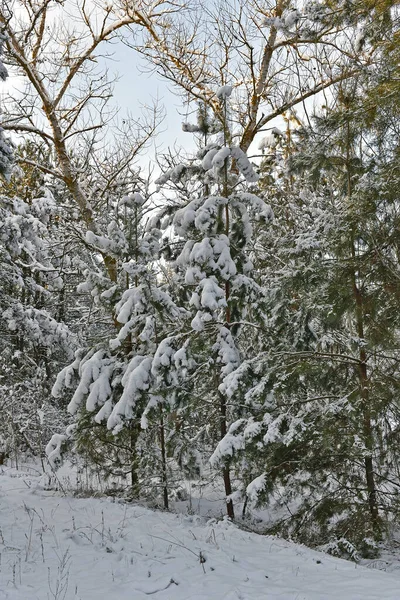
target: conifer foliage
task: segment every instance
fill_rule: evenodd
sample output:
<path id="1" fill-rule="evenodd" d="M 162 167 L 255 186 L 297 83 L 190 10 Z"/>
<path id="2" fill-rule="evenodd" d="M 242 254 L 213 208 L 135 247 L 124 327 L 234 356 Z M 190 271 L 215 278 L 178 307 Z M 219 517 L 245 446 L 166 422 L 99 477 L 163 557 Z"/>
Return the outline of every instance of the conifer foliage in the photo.
<path id="1" fill-rule="evenodd" d="M 225 118 L 219 140 L 210 141 L 200 149 L 196 158 L 189 166 L 178 164 L 157 181 L 161 185 L 171 181 L 177 185 L 176 197 L 166 224 L 173 229 L 171 243 L 178 247 L 173 263 L 187 297 L 186 309 L 189 316 L 183 345 L 172 352 L 176 369 L 181 371 L 182 359 L 176 362 L 177 354 L 185 357 L 185 377 L 188 396 L 182 399 L 180 409 L 184 420 L 189 419 L 195 405 L 197 418 L 202 423 L 209 423 L 203 429 L 209 446 L 222 443 L 231 424 L 242 410 L 240 399 L 227 395 L 226 380 L 242 363 L 248 338 L 253 336 L 253 327 L 265 318 L 262 310 L 263 292 L 254 278 L 250 251 L 253 240 L 253 225 L 258 221 L 268 222 L 272 217 L 272 210 L 259 196 L 247 191 L 247 184 L 258 181 L 258 175 L 244 152 L 237 146 L 226 144 L 231 137 L 227 116 L 231 87 L 226 85 L 217 90 L 216 96 L 222 105 Z M 220 444 L 212 457 L 212 465 L 221 465 L 229 517 L 234 517 L 232 495 L 233 489 L 230 460 L 234 448 L 229 447 L 222 453 Z M 199 126 L 189 128 L 206 136 L 210 126 L 202 127 L 200 118 Z M 191 422 L 195 437 L 199 436 L 198 424 Z M 193 173 L 198 183 L 193 189 Z M 178 344 L 180 336 L 174 338 L 174 345 Z"/>

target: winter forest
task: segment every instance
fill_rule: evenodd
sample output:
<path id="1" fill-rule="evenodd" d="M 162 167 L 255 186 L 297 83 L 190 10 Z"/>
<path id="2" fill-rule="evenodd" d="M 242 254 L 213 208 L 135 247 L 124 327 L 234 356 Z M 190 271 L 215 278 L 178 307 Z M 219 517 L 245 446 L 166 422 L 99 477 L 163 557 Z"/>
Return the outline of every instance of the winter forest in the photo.
<path id="1" fill-rule="evenodd" d="M 196 499 L 223 499 L 217 516 L 246 529 L 305 544 L 344 558 L 376 558 L 397 539 L 400 510 L 400 16 L 396 0 L 0 0 L 0 464 L 16 470 L 29 461 L 40 471 L 48 489 L 81 497 L 103 497 L 172 512 L 180 502 L 196 514 Z M 120 48 L 140 79 L 156 78 L 174 96 L 175 106 L 149 97 L 123 111 L 114 98 L 115 69 L 120 80 L 131 77 L 112 60 L 115 49 Z M 166 114 L 178 109 L 187 146 L 175 143 L 177 131 L 163 131 Z M 68 483 L 59 475 L 67 463 L 72 474 Z M 168 143 L 157 143 L 162 132 Z"/>

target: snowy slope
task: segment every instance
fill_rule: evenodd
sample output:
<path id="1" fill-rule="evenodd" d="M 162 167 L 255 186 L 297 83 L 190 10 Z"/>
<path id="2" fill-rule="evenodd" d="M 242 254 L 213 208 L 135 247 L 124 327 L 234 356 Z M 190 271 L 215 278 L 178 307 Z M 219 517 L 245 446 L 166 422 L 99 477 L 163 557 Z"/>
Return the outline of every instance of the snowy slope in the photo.
<path id="1" fill-rule="evenodd" d="M 244 532 L 230 523 L 151 511 L 140 506 L 120 504 L 103 499 L 84 499 L 68 498 L 40 489 L 37 477 L 5 468 L 0 475 L 0 600 L 141 600 L 150 598 L 160 600 L 400 600 L 400 576 L 364 568 L 278 539 Z"/>

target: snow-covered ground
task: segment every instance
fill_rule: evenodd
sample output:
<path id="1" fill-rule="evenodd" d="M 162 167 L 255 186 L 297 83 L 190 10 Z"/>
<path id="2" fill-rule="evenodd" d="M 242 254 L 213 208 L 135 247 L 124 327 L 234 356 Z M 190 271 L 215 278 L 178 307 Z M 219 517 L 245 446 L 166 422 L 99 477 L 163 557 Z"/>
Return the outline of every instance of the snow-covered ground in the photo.
<path id="1" fill-rule="evenodd" d="M 400 573 L 387 573 L 330 557 L 279 539 L 245 532 L 226 521 L 151 511 L 141 506 L 115 502 L 105 499 L 63 497 L 57 493 L 42 490 L 39 478 L 14 469 L 4 468 L 0 476 L 0 600 L 140 600 L 150 598 L 164 600 L 400 600 Z"/>

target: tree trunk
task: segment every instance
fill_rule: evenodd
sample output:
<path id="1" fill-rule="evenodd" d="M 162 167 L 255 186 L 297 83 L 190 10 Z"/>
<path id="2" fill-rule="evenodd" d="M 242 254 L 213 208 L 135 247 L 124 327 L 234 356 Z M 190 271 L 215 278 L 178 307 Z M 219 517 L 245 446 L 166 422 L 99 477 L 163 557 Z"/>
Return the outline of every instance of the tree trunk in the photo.
<path id="1" fill-rule="evenodd" d="M 160 444 L 161 450 L 162 472 L 163 496 L 164 509 L 169 510 L 168 484 L 167 460 L 165 440 L 165 430 L 164 425 L 163 410 L 161 405 L 160 407 Z"/>
<path id="2" fill-rule="evenodd" d="M 218 391 L 220 400 L 219 404 L 220 412 L 220 438 L 223 439 L 227 433 L 227 404 L 225 396 Z M 232 489 L 229 462 L 227 459 L 222 471 L 226 498 L 230 497 L 232 493 Z M 230 328 L 231 314 L 229 303 L 230 291 L 230 284 L 228 280 L 225 283 L 225 297 L 226 303 L 225 322 L 225 326 Z M 224 166 L 223 197 L 229 198 L 228 179 L 228 159 L 225 159 Z M 229 238 L 230 222 L 229 207 L 227 203 L 225 206 L 225 214 L 224 233 Z M 227 107 L 225 98 L 224 105 L 224 144 L 227 145 Z M 234 519 L 234 509 L 232 499 L 227 500 L 227 514 L 230 519 Z M 220 220 L 223 227 L 223 213 L 221 209 Z"/>
<path id="3" fill-rule="evenodd" d="M 222 393 L 220 396 L 220 427 L 221 441 L 227 433 L 226 405 L 226 400 Z M 232 489 L 230 473 L 229 464 L 225 464 L 222 471 L 225 491 L 225 494 L 227 498 L 232 494 Z M 230 519 L 234 519 L 234 510 L 233 503 L 230 498 L 227 502 L 227 514 Z"/>
<path id="4" fill-rule="evenodd" d="M 131 466 L 130 470 L 131 480 L 131 485 L 132 493 L 134 497 L 139 497 L 139 486 L 138 469 L 137 452 L 136 448 L 138 436 L 138 431 L 139 429 L 137 424 L 131 421 L 130 428 L 130 439 L 131 461 Z"/>
<path id="5" fill-rule="evenodd" d="M 377 498 L 377 494 L 373 466 L 373 454 L 374 442 L 373 427 L 371 418 L 370 407 L 369 387 L 367 365 L 367 357 L 365 349 L 362 346 L 359 353 L 359 364 L 358 375 L 360 387 L 360 393 L 362 401 L 363 431 L 364 442 L 367 452 L 364 458 L 364 465 L 368 497 L 369 508 L 372 526 L 375 534 L 379 536 L 379 514 Z M 357 286 L 355 274 L 353 271 L 353 291 L 356 304 L 357 326 L 357 331 L 359 339 L 364 339 L 363 308 L 363 301 L 361 293 Z"/>
<path id="6" fill-rule="evenodd" d="M 360 345 L 358 376 L 362 405 L 363 435 L 366 452 L 364 459 L 364 467 L 368 498 L 369 511 L 371 516 L 371 523 L 375 536 L 379 538 L 379 516 L 376 487 L 373 466 L 374 435 L 371 417 L 369 387 L 367 364 L 367 355 L 364 347 Z M 356 325 L 357 333 L 359 341 L 364 339 L 364 309 L 362 292 L 357 282 L 357 258 L 354 229 L 351 230 L 351 246 L 352 270 L 351 274 L 352 280 L 352 288 L 355 305 Z M 350 123 L 348 120 L 347 127 L 346 161 L 347 181 L 347 194 L 350 201 L 352 196 L 351 159 L 351 136 Z"/>

